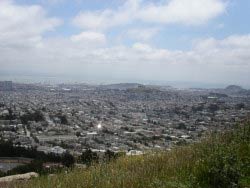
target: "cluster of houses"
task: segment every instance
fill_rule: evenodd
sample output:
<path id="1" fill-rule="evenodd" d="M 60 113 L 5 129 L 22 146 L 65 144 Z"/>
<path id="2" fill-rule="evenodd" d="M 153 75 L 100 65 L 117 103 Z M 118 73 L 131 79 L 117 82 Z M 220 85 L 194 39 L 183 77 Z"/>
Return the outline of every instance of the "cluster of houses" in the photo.
<path id="1" fill-rule="evenodd" d="M 136 154 L 140 154 L 147 150 L 156 149 L 170 149 L 174 146 L 199 140 L 206 131 L 223 131 L 230 128 L 245 118 L 250 116 L 250 96 L 248 93 L 221 89 L 217 90 L 211 89 L 176 89 L 169 87 L 134 85 L 131 88 L 130 85 L 111 87 L 84 85 L 86 84 L 70 85 L 66 85 L 18 84 L 13 84 L 12 90 L 0 91 L 0 139 L 11 140 L 16 144 L 26 147 L 36 147 L 40 151 L 56 153 L 58 154 L 63 153 L 67 150 L 75 154 L 81 154 L 84 149 L 89 148 L 100 152 L 109 149 L 113 151 L 123 151 L 130 155 Z"/>

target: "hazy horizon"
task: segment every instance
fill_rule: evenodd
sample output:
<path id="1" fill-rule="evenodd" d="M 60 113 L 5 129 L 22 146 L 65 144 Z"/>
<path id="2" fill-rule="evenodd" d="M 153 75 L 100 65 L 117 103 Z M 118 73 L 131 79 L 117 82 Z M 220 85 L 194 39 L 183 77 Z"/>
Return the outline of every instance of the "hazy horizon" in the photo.
<path id="1" fill-rule="evenodd" d="M 221 88 L 225 88 L 230 85 L 237 85 L 242 87 L 245 89 L 250 89 L 250 85 L 243 85 L 235 83 L 221 84 L 223 83 L 203 83 L 195 82 L 175 81 L 171 81 L 149 80 L 118 80 L 114 81 L 110 80 L 102 80 L 102 81 L 87 79 L 78 79 L 70 77 L 67 78 L 63 77 L 64 78 L 50 76 L 44 77 L 46 76 L 29 76 L 24 76 L 11 77 L 5 76 L 0 76 L 0 81 L 13 81 L 14 83 L 35 84 L 52 84 L 50 85 L 59 84 L 80 84 L 101 85 L 116 84 L 131 83 L 135 83 L 147 85 L 151 85 L 168 86 L 176 88 L 201 88 L 206 89 Z"/>

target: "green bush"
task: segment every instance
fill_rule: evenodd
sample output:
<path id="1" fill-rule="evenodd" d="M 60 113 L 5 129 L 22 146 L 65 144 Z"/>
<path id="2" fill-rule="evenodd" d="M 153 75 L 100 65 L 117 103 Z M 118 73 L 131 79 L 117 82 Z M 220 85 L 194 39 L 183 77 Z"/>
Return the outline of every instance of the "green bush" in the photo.
<path id="1" fill-rule="evenodd" d="M 194 185 L 196 185 L 196 187 L 207 188 L 224 188 L 237 187 L 241 175 L 240 170 L 240 166 L 237 162 L 237 158 L 238 157 L 233 154 L 228 153 L 220 151 L 217 151 L 209 156 L 204 160 L 199 162 L 197 166 L 195 168 L 193 175 L 195 179 Z"/>
<path id="2" fill-rule="evenodd" d="M 249 177 L 250 163 L 250 141 L 249 137 L 250 133 L 250 126 L 249 125 L 240 128 L 234 132 L 231 132 L 218 137 L 214 136 L 210 138 L 210 142 L 205 145 L 200 152 L 202 155 L 194 166 L 192 176 L 191 174 L 192 182 L 193 186 L 197 187 L 206 188 L 229 188 L 240 187 L 240 180 L 245 177 Z"/>

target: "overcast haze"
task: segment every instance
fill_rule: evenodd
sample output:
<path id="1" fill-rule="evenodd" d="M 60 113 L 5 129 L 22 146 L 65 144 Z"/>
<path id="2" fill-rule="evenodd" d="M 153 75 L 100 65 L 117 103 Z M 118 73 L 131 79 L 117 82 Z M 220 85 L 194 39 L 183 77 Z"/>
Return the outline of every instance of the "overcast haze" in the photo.
<path id="1" fill-rule="evenodd" d="M 250 1 L 244 0 L 104 0 L 0 0 L 0 79 L 25 80 L 31 79 L 35 81 L 39 78 L 50 80 L 106 83 L 111 82 L 141 82 L 170 83 L 174 82 L 185 83 L 200 83 L 216 85 L 238 84 L 250 88 L 250 26 L 249 22 L 250 14 Z"/>

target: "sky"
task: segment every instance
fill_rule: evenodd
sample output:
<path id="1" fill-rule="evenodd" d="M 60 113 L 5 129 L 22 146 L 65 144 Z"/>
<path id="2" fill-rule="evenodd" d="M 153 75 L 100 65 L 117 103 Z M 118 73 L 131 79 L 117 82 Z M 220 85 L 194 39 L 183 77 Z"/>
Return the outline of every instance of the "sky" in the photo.
<path id="1" fill-rule="evenodd" d="M 246 0 L 0 0 L 0 79 L 11 79 L 15 81 L 34 81 L 41 80 L 63 82 L 67 81 L 78 82 L 111 83 L 129 82 L 152 83 L 179 83 L 183 85 L 220 86 L 235 84 L 250 88 L 250 26 L 249 22 L 250 14 L 250 1 Z"/>

